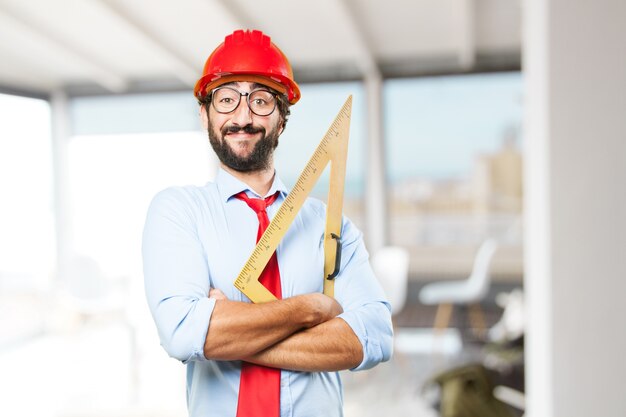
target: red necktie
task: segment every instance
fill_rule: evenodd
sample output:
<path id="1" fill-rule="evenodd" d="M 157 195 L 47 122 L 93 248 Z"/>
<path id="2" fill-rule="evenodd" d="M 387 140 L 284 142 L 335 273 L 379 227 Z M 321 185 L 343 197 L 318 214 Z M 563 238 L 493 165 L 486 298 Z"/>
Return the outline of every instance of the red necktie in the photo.
<path id="1" fill-rule="evenodd" d="M 237 417 L 278 417 L 280 413 L 280 379 L 281 373 L 280 369 L 266 367 L 253 364 L 243 361 L 242 366 L 237 412 Z M 256 242 L 258 242 L 270 222 L 266 210 L 277 198 L 278 193 L 265 199 L 250 199 L 244 191 L 234 196 L 246 202 L 256 213 L 259 221 L 259 225 Z M 280 300 L 282 297 L 280 275 L 276 253 L 274 253 L 267 264 L 259 279 L 262 284 Z"/>

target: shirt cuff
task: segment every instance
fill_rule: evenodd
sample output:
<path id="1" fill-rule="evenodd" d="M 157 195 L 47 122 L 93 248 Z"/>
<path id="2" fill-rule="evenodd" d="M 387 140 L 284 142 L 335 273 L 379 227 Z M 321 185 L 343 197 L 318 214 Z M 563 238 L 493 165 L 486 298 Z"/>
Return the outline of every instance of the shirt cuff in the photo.
<path id="1" fill-rule="evenodd" d="M 207 297 L 196 300 L 183 319 L 176 327 L 172 334 L 168 337 L 161 336 L 161 343 L 170 356 L 186 363 L 190 361 L 206 361 L 204 354 L 204 346 L 212 313 L 215 305 L 216 300 Z"/>
<path id="2" fill-rule="evenodd" d="M 391 324 L 390 313 L 386 305 L 382 303 L 372 305 L 364 306 L 357 310 L 345 312 L 338 316 L 345 321 L 351 328 L 361 343 L 363 351 L 363 361 L 356 367 L 351 369 L 351 371 L 357 371 L 369 369 L 381 362 L 387 361 L 391 358 L 393 347 L 393 332 Z M 363 316 L 371 319 L 367 327 L 364 321 Z M 370 311 L 362 311 L 367 309 Z"/>

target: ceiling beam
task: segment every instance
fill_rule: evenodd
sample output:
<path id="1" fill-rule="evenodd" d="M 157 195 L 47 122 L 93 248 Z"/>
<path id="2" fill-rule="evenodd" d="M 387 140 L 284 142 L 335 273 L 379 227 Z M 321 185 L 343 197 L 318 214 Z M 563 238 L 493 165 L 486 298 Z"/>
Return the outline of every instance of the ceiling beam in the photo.
<path id="1" fill-rule="evenodd" d="M 371 48 L 369 45 L 365 35 L 366 31 L 362 27 L 360 23 L 355 16 L 354 12 L 350 7 L 346 0 L 339 0 L 336 2 L 338 10 L 347 29 L 352 35 L 351 42 L 357 52 L 357 65 L 365 78 L 372 77 L 381 78 L 381 73 Z"/>
<path id="2" fill-rule="evenodd" d="M 223 11 L 235 24 L 238 28 L 243 29 L 259 29 L 255 21 L 233 0 L 215 0 L 211 3 L 217 3 L 221 7 Z"/>
<path id="3" fill-rule="evenodd" d="M 55 32 L 46 28 L 45 26 L 33 22 L 32 18 L 26 15 L 20 10 L 14 6 L 4 2 L 0 4 L 0 14 L 2 14 L 2 18 L 9 21 L 18 28 L 21 32 L 30 37 L 50 51 L 57 51 L 62 55 L 70 57 L 76 65 L 84 67 L 89 78 L 102 87 L 111 92 L 120 92 L 125 90 L 127 82 L 124 78 L 108 67 L 105 62 L 101 62 L 91 53 L 83 49 L 66 39 L 64 39 Z"/>
<path id="4" fill-rule="evenodd" d="M 150 28 L 134 17 L 117 2 L 109 0 L 90 0 L 100 4 L 146 40 L 156 50 L 166 57 L 173 71 L 173 75 L 186 85 L 193 86 L 197 78 L 198 71 L 195 65 L 179 52 L 175 46 L 170 44 L 166 37 L 160 35 L 157 31 Z"/>
<path id="5" fill-rule="evenodd" d="M 12 85 L 0 84 L 0 94 L 19 96 L 24 97 L 45 100 L 49 100 L 50 94 L 44 91 L 40 91 L 29 89 L 25 89 L 18 87 Z"/>
<path id="6" fill-rule="evenodd" d="M 476 9 L 475 0 L 460 0 L 461 25 L 459 33 L 460 37 L 459 42 L 459 64 L 462 70 L 466 70 L 470 69 L 475 65 L 476 59 L 476 32 L 475 28 L 476 16 Z"/>
<path id="7" fill-rule="evenodd" d="M 10 44 L 15 42 L 14 37 L 10 43 L 2 43 L 0 46 L 0 58 L 6 65 L 0 65 L 0 91 L 9 94 L 28 96 L 38 96 L 35 98 L 42 98 L 39 96 L 45 96 L 51 91 L 61 87 L 61 82 L 58 78 L 58 74 L 53 73 L 52 64 L 48 65 L 46 72 L 42 74 L 40 68 L 40 59 L 37 58 L 36 54 L 30 53 L 24 48 L 19 48 L 11 47 Z M 8 33 L 12 33 L 14 29 L 11 21 L 7 21 L 4 13 L 0 10 L 0 26 Z"/>

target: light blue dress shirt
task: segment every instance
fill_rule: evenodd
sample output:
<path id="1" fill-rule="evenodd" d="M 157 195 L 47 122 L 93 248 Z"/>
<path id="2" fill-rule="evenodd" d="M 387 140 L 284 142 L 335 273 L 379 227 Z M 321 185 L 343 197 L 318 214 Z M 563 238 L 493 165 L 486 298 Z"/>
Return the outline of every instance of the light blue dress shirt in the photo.
<path id="1" fill-rule="evenodd" d="M 258 226 L 257 215 L 243 202 L 233 197 L 244 189 L 251 197 L 260 198 L 248 186 L 221 169 L 215 181 L 200 187 L 192 186 L 168 188 L 155 196 L 148 211 L 143 238 L 143 255 L 146 296 L 163 346 L 169 355 L 185 363 L 187 367 L 187 400 L 190 416 L 204 417 L 219 416 L 235 417 L 238 397 L 241 361 L 207 361 L 202 352 L 215 301 L 208 298 L 209 287 L 220 288 L 230 300 L 250 301 L 232 284 L 255 246 Z M 360 231 L 344 217 L 341 236 L 342 250 L 340 271 L 335 282 L 335 297 L 345 311 L 339 316 L 347 322 L 359 339 L 363 348 L 363 362 L 353 370 L 364 370 L 389 359 L 392 353 L 392 331 L 390 307 L 371 269 Z M 308 198 L 277 249 L 283 298 L 314 292 L 322 292 L 323 284 L 325 205 L 318 200 Z M 338 372 L 297 372 L 282 370 L 281 375 L 281 416 L 341 416 L 343 397 L 341 380 Z M 288 191 L 277 175 L 267 196 L 281 192 L 274 204 L 267 209 L 270 219 L 274 216 Z"/>

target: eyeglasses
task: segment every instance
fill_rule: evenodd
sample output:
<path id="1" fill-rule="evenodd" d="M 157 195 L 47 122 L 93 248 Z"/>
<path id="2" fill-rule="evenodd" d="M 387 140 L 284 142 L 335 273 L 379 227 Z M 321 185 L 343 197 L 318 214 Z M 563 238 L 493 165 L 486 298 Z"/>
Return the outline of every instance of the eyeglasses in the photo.
<path id="1" fill-rule="evenodd" d="M 275 94 L 267 90 L 261 89 L 257 89 L 250 92 L 243 93 L 231 87 L 219 87 L 211 91 L 211 101 L 214 108 L 218 113 L 226 114 L 233 112 L 238 106 L 242 96 L 246 97 L 247 105 L 253 113 L 259 116 L 268 116 L 276 109 L 276 99 Z"/>

